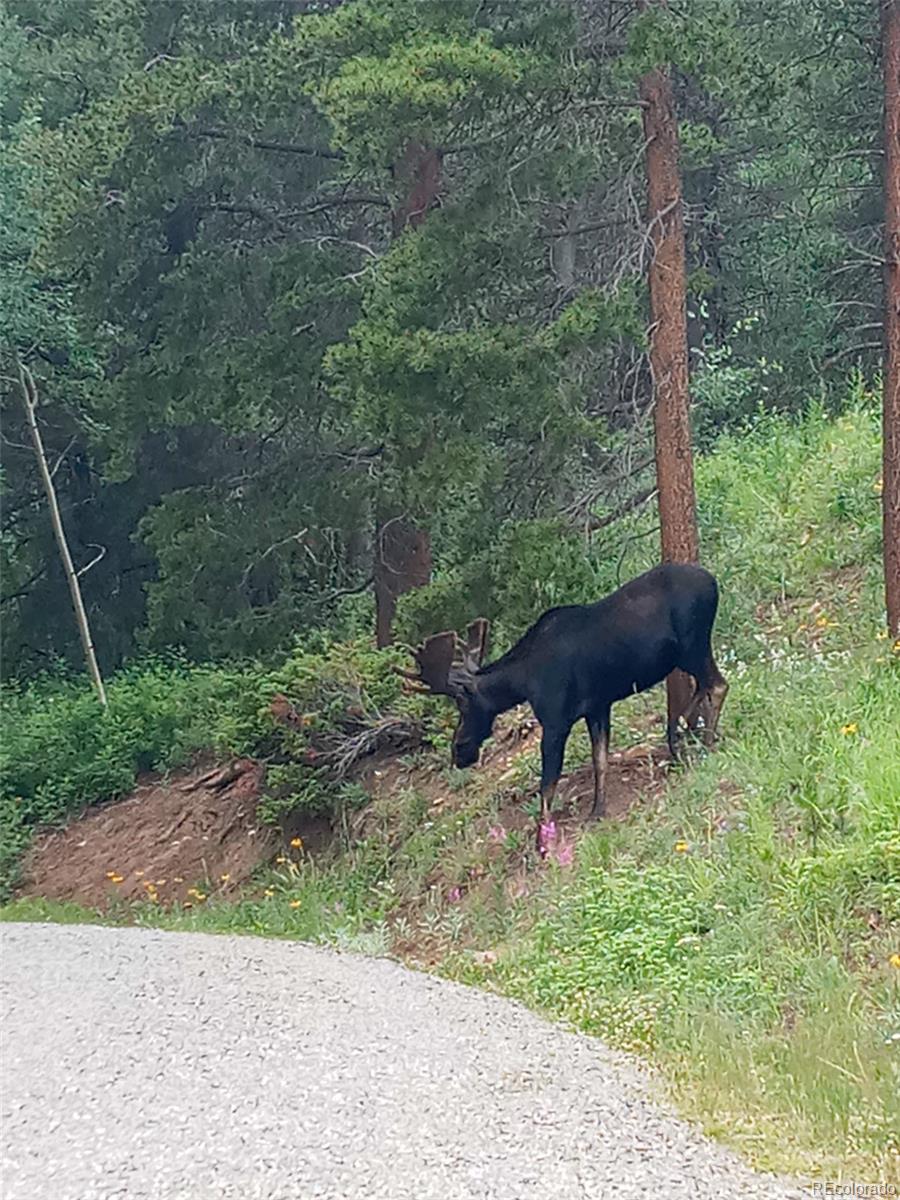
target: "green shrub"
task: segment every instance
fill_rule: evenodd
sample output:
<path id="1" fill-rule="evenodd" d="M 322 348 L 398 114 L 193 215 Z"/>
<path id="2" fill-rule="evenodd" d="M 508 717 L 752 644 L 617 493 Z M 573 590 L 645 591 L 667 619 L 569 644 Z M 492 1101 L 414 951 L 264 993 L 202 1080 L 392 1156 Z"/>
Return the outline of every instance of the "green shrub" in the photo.
<path id="1" fill-rule="evenodd" d="M 300 648 L 273 671 L 253 664 L 231 667 L 190 666 L 179 660 L 147 659 L 120 672 L 108 683 L 108 708 L 103 711 L 83 679 L 40 679 L 24 687 L 6 686 L 2 695 L 3 742 L 0 757 L 0 889 L 7 890 L 14 880 L 15 866 L 35 827 L 55 822 L 82 806 L 111 799 L 132 789 L 139 772 L 166 769 L 183 763 L 198 751 L 213 748 L 222 753 L 261 755 L 276 761 L 272 789 L 262 811 L 271 819 L 296 806 L 322 811 L 334 803 L 335 788 L 315 764 L 342 736 L 367 727 L 389 712 L 403 711 L 437 737 L 444 714 L 434 700 L 405 694 L 393 667 L 399 659 L 396 651 L 379 652 L 361 643 L 327 644 L 318 652 Z M 302 719 L 300 727 L 277 722 L 270 709 L 274 696 L 283 695 Z"/>

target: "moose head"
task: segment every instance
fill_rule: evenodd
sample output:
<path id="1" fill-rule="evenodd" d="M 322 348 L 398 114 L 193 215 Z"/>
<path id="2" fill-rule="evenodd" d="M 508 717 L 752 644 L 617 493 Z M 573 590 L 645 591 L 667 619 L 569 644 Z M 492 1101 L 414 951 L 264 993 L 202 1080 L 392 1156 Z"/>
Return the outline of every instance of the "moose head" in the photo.
<path id="1" fill-rule="evenodd" d="M 443 632 L 430 637 L 411 653 L 417 665 L 416 673 L 398 670 L 399 674 L 416 685 L 418 691 L 449 696 L 457 705 L 459 717 L 452 744 L 452 759 L 455 766 L 462 768 L 472 766 L 477 762 L 481 746 L 490 735 L 496 712 L 480 693 L 478 675 L 487 650 L 489 623 L 484 617 L 470 623 L 464 645 L 453 631 Z"/>

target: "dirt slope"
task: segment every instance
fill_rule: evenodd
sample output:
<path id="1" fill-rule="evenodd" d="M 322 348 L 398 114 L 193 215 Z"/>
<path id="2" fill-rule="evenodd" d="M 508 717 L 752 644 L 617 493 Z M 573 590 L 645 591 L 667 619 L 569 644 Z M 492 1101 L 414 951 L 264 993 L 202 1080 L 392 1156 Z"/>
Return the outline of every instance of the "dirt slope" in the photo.
<path id="1" fill-rule="evenodd" d="M 101 908 L 116 900 L 131 901 L 156 897 L 158 903 L 192 902 L 191 888 L 208 885 L 225 890 L 236 889 L 275 848 L 276 832 L 255 819 L 265 767 L 244 758 L 217 769 L 207 763 L 167 777 L 147 776 L 128 798 L 88 809 L 65 828 L 39 836 L 26 858 L 20 895 L 37 895 Z"/>
<path id="2" fill-rule="evenodd" d="M 236 893 L 256 869 L 279 852 L 290 854 L 290 839 L 302 836 L 305 854 L 317 855 L 333 851 L 336 839 L 325 818 L 295 813 L 278 830 L 260 821 L 256 811 L 265 783 L 265 765 L 241 758 L 222 765 L 208 762 L 165 776 L 146 776 L 129 797 L 85 810 L 64 828 L 40 835 L 26 857 L 19 895 L 44 897 L 102 909 L 114 903 L 149 899 L 162 905 L 196 903 L 215 893 Z M 523 806 L 523 794 L 511 781 L 518 756 L 539 746 L 540 731 L 533 719 L 519 715 L 502 726 L 478 769 L 478 779 L 505 795 L 500 814 L 506 829 L 525 829 L 532 823 Z M 460 802 L 437 768 L 410 765 L 407 760 L 380 755 L 362 763 L 358 779 L 375 801 L 409 789 L 425 797 L 436 812 Z M 641 745 L 611 756 L 608 789 L 608 817 L 620 817 L 639 799 L 645 802 L 663 787 L 666 753 L 658 746 Z M 592 799 L 592 773 L 588 765 L 563 776 L 558 795 L 563 807 L 555 819 L 562 838 L 573 842 L 586 818 Z M 381 818 L 374 804 L 356 815 L 349 833 L 353 838 L 369 835 Z"/>

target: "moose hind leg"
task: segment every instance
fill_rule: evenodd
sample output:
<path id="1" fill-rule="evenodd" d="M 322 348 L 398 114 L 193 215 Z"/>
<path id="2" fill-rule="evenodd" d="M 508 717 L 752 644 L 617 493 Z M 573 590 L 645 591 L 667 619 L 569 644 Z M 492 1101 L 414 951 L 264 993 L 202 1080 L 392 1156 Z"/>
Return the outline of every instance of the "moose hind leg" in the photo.
<path id="1" fill-rule="evenodd" d="M 712 746 L 715 740 L 720 716 L 729 688 L 727 681 L 721 674 L 713 661 L 714 679 L 708 689 L 709 703 L 704 736 L 707 746 Z"/>
<path id="2" fill-rule="evenodd" d="M 594 820 L 601 818 L 605 814 L 606 792 L 606 781 L 608 769 L 608 758 L 610 727 L 610 715 L 608 711 L 602 718 L 587 717 L 585 718 L 592 745 L 592 755 L 594 784 L 593 801 L 589 819 Z"/>
<path id="3" fill-rule="evenodd" d="M 678 761 L 679 722 L 682 716 L 688 712 L 697 693 L 696 685 L 690 674 L 681 669 L 675 669 L 667 678 L 667 740 L 672 759 Z"/>
<path id="4" fill-rule="evenodd" d="M 702 713 L 704 720 L 704 728 L 703 732 L 704 744 L 709 748 L 714 745 L 719 717 L 728 691 L 728 685 L 717 666 L 711 652 L 708 652 L 698 676 L 698 689 L 691 706 L 694 711 L 694 718 Z"/>

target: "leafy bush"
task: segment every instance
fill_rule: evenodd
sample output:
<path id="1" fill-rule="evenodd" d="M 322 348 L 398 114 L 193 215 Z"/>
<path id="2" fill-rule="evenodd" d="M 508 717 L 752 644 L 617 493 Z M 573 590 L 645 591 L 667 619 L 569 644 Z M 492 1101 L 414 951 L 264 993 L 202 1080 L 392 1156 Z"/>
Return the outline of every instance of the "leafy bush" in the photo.
<path id="1" fill-rule="evenodd" d="M 231 668 L 192 666 L 178 660 L 148 659 L 117 674 L 108 684 L 108 707 L 104 712 L 82 679 L 43 679 L 22 687 L 6 687 L 2 696 L 3 743 L 0 758 L 0 887 L 9 888 L 17 861 L 34 827 L 54 822 L 82 806 L 110 799 L 131 790 L 139 772 L 166 769 L 185 762 L 197 751 L 212 748 L 222 753 L 262 755 L 281 762 L 274 774 L 272 796 L 262 811 L 273 819 L 290 807 L 327 808 L 335 794 L 328 777 L 315 768 L 344 738 L 375 726 L 385 712 L 404 712 L 413 726 L 437 738 L 446 713 L 425 697 L 406 695 L 392 667 L 399 661 L 397 651 L 378 652 L 364 643 L 327 644 L 321 651 L 298 649 L 273 671 L 251 664 Z M 283 696 L 295 720 L 286 722 L 272 713 L 274 697 Z"/>

